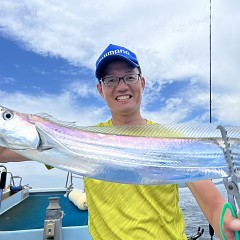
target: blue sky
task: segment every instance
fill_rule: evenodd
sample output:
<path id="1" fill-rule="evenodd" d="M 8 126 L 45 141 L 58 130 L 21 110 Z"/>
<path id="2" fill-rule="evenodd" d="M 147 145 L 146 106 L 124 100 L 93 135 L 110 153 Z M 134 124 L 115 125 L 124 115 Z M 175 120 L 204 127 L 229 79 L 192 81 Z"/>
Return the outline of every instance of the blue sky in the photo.
<path id="1" fill-rule="evenodd" d="M 59 119 L 69 121 L 75 121 L 80 125 L 92 125 L 110 118 L 110 113 L 96 90 L 96 80 L 94 76 L 95 61 L 104 49 L 111 43 L 124 46 L 134 51 L 137 55 L 147 82 L 147 86 L 143 96 L 142 113 L 145 117 L 161 123 L 172 123 L 192 121 L 209 122 L 209 0 L 155 1 L 151 3 L 141 0 L 97 1 L 68 0 L 31 1 L 23 0 L 21 1 L 2 1 L 0 11 L 0 104 L 22 112 L 34 113 L 45 112 Z M 223 0 L 212 1 L 212 110 L 213 122 L 218 122 L 223 124 L 240 125 L 240 90 L 239 77 L 240 35 L 238 23 L 240 22 L 240 2 L 236 0 L 227 1 Z"/>

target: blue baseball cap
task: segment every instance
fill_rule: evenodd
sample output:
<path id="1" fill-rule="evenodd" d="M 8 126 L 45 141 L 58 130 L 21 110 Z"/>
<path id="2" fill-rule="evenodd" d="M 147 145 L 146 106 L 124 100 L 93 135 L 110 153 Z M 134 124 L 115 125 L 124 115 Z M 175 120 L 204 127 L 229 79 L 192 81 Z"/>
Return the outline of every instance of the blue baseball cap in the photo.
<path id="1" fill-rule="evenodd" d="M 123 60 L 127 62 L 134 67 L 139 67 L 139 62 L 138 62 L 136 54 L 129 50 L 129 49 L 119 46 L 111 44 L 103 51 L 103 52 L 100 56 L 96 62 L 96 69 L 95 74 L 98 80 L 99 79 L 101 78 L 101 74 L 105 66 L 112 61 L 117 60 Z"/>

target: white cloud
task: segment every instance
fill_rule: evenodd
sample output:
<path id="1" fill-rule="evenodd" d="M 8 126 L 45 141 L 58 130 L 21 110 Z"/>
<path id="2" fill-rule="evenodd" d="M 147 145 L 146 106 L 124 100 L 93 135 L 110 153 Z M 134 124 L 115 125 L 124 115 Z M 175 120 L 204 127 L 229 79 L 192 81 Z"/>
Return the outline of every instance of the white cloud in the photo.
<path id="1" fill-rule="evenodd" d="M 194 50 L 195 44 L 200 42 L 204 36 L 202 24 L 207 26 L 206 16 L 207 12 L 206 1 L 191 1 L 187 0 L 179 2 L 173 1 L 155 1 L 153 5 L 145 1 L 133 1 L 131 2 L 122 0 L 118 1 L 95 1 L 91 0 L 86 3 L 86 1 L 36 1 L 25 1 L 17 2 L 3 1 L 0 12 L 2 21 L 1 24 L 7 33 L 16 37 L 24 42 L 32 49 L 38 52 L 46 53 L 50 53 L 62 56 L 76 63 L 80 63 L 93 68 L 96 57 L 109 42 L 123 44 L 142 52 L 143 60 L 143 64 L 147 66 L 144 62 L 144 57 L 149 56 L 149 52 L 154 54 L 150 55 L 153 62 L 158 58 L 167 64 L 183 58 L 187 54 L 181 50 L 188 50 L 190 45 L 190 50 Z M 172 68 L 174 65 L 167 65 Z M 171 7 L 173 3 L 176 7 Z"/>
<path id="2" fill-rule="evenodd" d="M 157 122 L 163 124 L 170 124 L 177 123 L 183 121 L 186 116 L 189 112 L 189 110 L 187 106 L 184 107 L 182 104 L 182 100 L 179 98 L 171 98 L 166 101 L 165 107 L 154 111 L 150 111 L 144 110 L 142 111 L 144 116 L 148 119 L 153 120 L 151 121 Z"/>
<path id="3" fill-rule="evenodd" d="M 85 97 L 89 97 L 93 96 L 94 97 L 98 97 L 99 95 L 96 89 L 96 88 L 93 87 L 86 83 L 78 81 L 73 81 L 75 82 L 70 83 L 69 88 L 72 92 L 79 96 L 84 98 Z"/>
<path id="4" fill-rule="evenodd" d="M 97 1 L 92 0 L 86 1 L 79 0 L 61 1 L 52 0 L 46 1 L 35 0 L 31 1 L 25 0 L 21 1 L 1 1 L 0 15 L 2 32 L 21 41 L 24 46 L 38 53 L 60 56 L 77 65 L 85 66 L 93 70 L 96 58 L 109 43 L 124 45 L 137 52 L 145 76 L 149 84 L 170 82 L 175 81 L 180 81 L 197 76 L 198 81 L 205 93 L 190 93 L 180 96 L 185 98 L 182 102 L 189 102 L 191 109 L 197 108 L 200 102 L 207 105 L 209 74 L 209 0 L 189 0 L 177 1 L 173 0 L 167 1 L 163 0 L 150 2 L 142 0 L 129 1 L 125 0 L 113 1 Z M 214 113 L 220 120 L 238 124 L 238 118 L 233 116 L 231 109 L 223 106 L 231 106 L 233 101 L 239 102 L 238 95 L 240 88 L 238 73 L 240 48 L 240 33 L 237 29 L 240 18 L 239 8 L 240 4 L 238 0 L 227 1 L 220 0 L 212 2 L 212 66 L 213 96 L 230 96 L 213 99 Z M 69 118 L 76 117 L 75 112 L 80 110 L 75 108 L 70 96 L 66 93 L 58 97 L 51 96 L 30 99 L 32 105 L 44 110 L 47 104 L 51 113 L 60 116 L 59 110 L 49 103 L 52 97 L 62 106 L 69 110 Z M 172 122 L 182 119 L 182 114 L 187 114 L 184 105 L 178 105 L 178 108 L 161 110 L 161 112 L 167 112 L 173 116 Z M 81 89 L 74 92 L 80 96 L 85 96 L 90 93 L 85 85 Z M 91 119 L 87 107 L 82 105 L 81 110 L 86 116 L 82 122 Z M 98 116 L 102 114 L 100 109 L 90 112 Z M 161 94 L 158 88 L 155 93 Z M 145 111 L 152 115 L 148 110 L 144 107 Z M 30 107 L 31 103 L 25 103 Z"/>
<path id="5" fill-rule="evenodd" d="M 238 92 L 237 94 L 233 94 L 229 95 L 228 94 L 224 94 L 217 96 L 216 95 L 215 109 L 214 107 L 215 110 L 213 114 L 215 114 L 221 123 L 226 123 L 239 126 L 240 122 L 240 97 Z"/>
<path id="6" fill-rule="evenodd" d="M 71 122 L 77 122 L 78 125 L 94 125 L 101 121 L 105 120 L 105 116 L 107 111 L 105 107 L 90 107 L 83 104 L 77 105 L 75 100 L 72 96 L 70 92 L 65 93 L 58 95 L 44 94 L 36 96 L 29 95 L 21 93 L 9 94 L 5 92 L 0 91 L 1 105 L 20 112 L 29 113 L 45 113 L 49 114 L 58 119 Z"/>
<path id="7" fill-rule="evenodd" d="M 10 77 L 2 77 L 4 78 L 0 79 L 0 83 L 13 84 L 15 81 L 16 80 Z"/>

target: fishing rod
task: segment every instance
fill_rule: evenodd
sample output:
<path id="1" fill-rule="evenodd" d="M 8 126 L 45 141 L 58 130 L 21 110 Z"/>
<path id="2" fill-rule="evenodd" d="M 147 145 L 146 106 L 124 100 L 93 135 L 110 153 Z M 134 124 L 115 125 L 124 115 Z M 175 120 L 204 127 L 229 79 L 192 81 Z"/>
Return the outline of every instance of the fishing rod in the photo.
<path id="1" fill-rule="evenodd" d="M 209 0 L 209 119 L 210 125 L 212 122 L 212 18 L 211 20 L 212 16 L 211 0 Z M 214 230 L 210 223 L 209 225 L 209 234 L 211 238 L 211 240 L 213 240 L 214 232 Z"/>
<path id="2" fill-rule="evenodd" d="M 211 0 L 208 1 L 210 1 L 209 4 L 209 120 L 211 124 L 212 122 L 212 48 L 211 50 L 212 44 L 212 32 L 211 15 L 212 15 L 211 10 Z"/>
<path id="3" fill-rule="evenodd" d="M 226 209 L 230 209 L 233 216 L 237 218 L 238 217 L 236 207 L 235 200 L 235 198 L 238 204 L 240 203 L 237 177 L 234 174 L 230 182 L 226 177 L 224 180 L 224 184 L 228 194 L 228 202 L 224 205 L 220 221 L 220 229 L 223 237 L 226 239 L 226 237 L 222 229 L 222 224 Z M 209 0 L 209 119 L 210 125 L 212 122 L 212 20 L 212 15 L 211 0 Z M 211 238 L 209 239 L 213 240 L 213 237 L 215 233 L 213 228 L 210 223 L 209 226 L 209 233 Z M 235 232 L 236 239 L 240 239 L 240 232 Z"/>

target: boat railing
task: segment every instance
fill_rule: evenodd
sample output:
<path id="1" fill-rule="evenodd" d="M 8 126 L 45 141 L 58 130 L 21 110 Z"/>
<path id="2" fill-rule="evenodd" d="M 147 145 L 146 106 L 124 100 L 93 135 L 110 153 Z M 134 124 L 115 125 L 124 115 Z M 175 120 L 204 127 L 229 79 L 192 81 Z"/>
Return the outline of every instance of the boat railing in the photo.
<path id="1" fill-rule="evenodd" d="M 73 179 L 75 178 L 76 179 L 83 179 L 83 177 L 78 175 L 73 175 L 73 173 L 69 172 L 68 171 L 65 185 L 66 191 L 66 196 L 68 196 L 70 192 L 74 189 Z M 83 191 L 85 192 L 84 188 Z"/>

